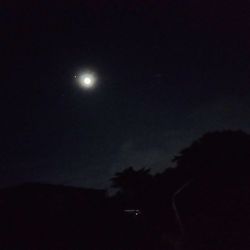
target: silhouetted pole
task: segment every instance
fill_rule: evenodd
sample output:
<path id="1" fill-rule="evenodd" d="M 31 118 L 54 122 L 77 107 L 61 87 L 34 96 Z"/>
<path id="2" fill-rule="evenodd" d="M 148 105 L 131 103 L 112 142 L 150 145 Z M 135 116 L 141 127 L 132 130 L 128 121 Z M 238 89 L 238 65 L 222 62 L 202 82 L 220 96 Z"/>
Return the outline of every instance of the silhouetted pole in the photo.
<path id="1" fill-rule="evenodd" d="M 182 236 L 184 233 L 184 227 L 179 213 L 175 203 L 175 199 L 178 194 L 192 182 L 193 180 L 191 179 L 182 186 L 173 194 L 172 199 L 172 205 L 175 215 L 177 219 L 177 222 L 180 228 L 181 234 Z"/>

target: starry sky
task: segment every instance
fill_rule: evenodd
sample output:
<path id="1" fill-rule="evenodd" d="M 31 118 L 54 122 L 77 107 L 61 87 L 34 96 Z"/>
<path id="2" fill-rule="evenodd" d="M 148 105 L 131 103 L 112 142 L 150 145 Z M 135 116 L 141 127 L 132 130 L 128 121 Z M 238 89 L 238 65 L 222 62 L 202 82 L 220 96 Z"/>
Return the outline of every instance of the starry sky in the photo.
<path id="1" fill-rule="evenodd" d="M 1 4 L 0 13 L 1 27 L 1 84 L 0 99 L 1 123 L 0 182 L 2 187 L 27 182 L 44 182 L 68 185 L 100 188 L 107 187 L 110 179 L 114 173 L 132 165 L 136 168 L 149 167 L 154 174 L 172 166 L 171 159 L 183 148 L 208 131 L 227 129 L 240 129 L 250 133 L 250 60 L 249 34 L 250 26 L 249 10 L 250 4 L 243 1 L 211 1 L 179 0 L 153 1 L 133 0 L 123 1 L 93 0 L 91 1 L 27 1 L 7 1 Z M 98 77 L 97 86 L 90 91 L 86 91 L 78 86 L 74 78 L 75 74 L 87 68 L 94 71 Z"/>

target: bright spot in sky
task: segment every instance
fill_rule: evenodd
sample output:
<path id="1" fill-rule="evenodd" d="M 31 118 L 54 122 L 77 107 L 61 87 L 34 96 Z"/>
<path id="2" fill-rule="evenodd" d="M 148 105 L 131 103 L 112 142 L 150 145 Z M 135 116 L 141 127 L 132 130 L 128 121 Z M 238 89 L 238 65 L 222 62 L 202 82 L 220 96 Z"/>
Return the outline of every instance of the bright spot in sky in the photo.
<path id="1" fill-rule="evenodd" d="M 94 87 L 95 87 L 96 82 L 96 78 L 94 74 L 92 73 L 83 73 L 81 74 L 77 77 L 75 78 L 77 78 L 80 85 L 82 87 L 86 89 L 90 89 Z"/>

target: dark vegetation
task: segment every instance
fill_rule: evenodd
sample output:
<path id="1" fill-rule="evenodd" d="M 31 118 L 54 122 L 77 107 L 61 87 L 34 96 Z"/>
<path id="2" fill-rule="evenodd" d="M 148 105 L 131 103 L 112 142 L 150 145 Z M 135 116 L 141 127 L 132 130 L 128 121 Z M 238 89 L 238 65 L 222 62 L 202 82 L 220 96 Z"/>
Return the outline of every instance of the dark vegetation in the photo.
<path id="1" fill-rule="evenodd" d="M 232 250 L 250 249 L 249 227 L 250 219 L 250 201 L 249 197 L 250 187 L 249 177 L 250 157 L 250 136 L 242 131 L 224 131 L 208 133 L 181 152 L 174 159 L 177 168 L 166 169 L 163 173 L 152 175 L 149 169 L 143 169 L 136 170 L 130 167 L 115 175 L 111 180 L 112 186 L 118 190 L 114 196 L 108 196 L 105 190 L 97 190 L 42 184 L 29 184 L 0 190 L 0 228 L 1 232 L 0 249 L 54 249 L 77 249 L 132 250 L 191 249 L 223 249 Z"/>

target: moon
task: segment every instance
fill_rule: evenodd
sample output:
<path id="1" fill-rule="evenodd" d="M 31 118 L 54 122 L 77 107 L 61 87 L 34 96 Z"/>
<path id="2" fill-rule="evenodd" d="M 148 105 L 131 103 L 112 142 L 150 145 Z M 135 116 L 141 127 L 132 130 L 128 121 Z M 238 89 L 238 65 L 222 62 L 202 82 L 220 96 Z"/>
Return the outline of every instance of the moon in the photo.
<path id="1" fill-rule="evenodd" d="M 77 76 L 74 77 L 77 79 L 77 80 L 80 86 L 84 88 L 85 89 L 93 89 L 96 85 L 96 75 L 94 73 L 90 72 L 86 72 L 82 73 Z"/>

